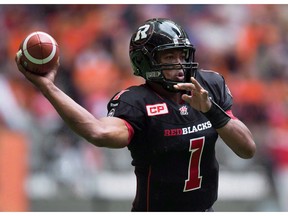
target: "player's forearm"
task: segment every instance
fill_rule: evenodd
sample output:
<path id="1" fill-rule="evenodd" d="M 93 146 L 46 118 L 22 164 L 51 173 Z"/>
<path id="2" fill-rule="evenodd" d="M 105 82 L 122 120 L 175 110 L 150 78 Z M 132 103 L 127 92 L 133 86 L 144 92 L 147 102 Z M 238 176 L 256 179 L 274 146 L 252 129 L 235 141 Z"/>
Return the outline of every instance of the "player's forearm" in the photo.
<path id="1" fill-rule="evenodd" d="M 91 114 L 85 109 L 78 104 L 62 91 L 52 83 L 48 83 L 48 84 L 39 88 L 43 94 L 50 102 L 61 117 L 70 128 L 75 132 L 81 136 L 89 141 L 93 141 L 93 137 L 97 136 L 97 132 L 95 129 L 100 122 Z M 98 131 L 102 128 L 98 125 Z"/>
<path id="2" fill-rule="evenodd" d="M 255 153 L 256 149 L 256 145 L 255 144 L 251 133 L 247 127 L 240 121 L 236 119 L 231 119 L 224 127 L 217 129 L 218 134 L 219 134 L 222 139 L 239 157 L 248 159 L 253 157 Z"/>

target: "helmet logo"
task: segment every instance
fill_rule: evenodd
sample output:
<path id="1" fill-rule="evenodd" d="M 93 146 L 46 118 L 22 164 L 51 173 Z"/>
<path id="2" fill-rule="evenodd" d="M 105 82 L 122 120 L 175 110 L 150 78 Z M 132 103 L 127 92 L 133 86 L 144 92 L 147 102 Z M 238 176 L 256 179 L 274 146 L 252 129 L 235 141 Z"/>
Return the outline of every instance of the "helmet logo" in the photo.
<path id="1" fill-rule="evenodd" d="M 176 38 L 174 38 L 173 41 L 175 45 L 176 45 L 180 44 L 178 43 L 178 39 Z"/>
<path id="2" fill-rule="evenodd" d="M 185 38 L 185 39 L 174 38 L 173 41 L 174 44 L 177 45 L 180 43 L 184 43 L 184 45 L 190 45 L 191 44 L 189 40 L 190 39 Z"/>
<path id="3" fill-rule="evenodd" d="M 151 78 L 157 78 L 161 76 L 161 72 L 157 71 L 153 71 L 151 72 L 146 72 L 146 79 L 149 80 Z"/>
<path id="4" fill-rule="evenodd" d="M 135 41 L 136 41 L 147 38 L 148 37 L 147 33 L 148 29 L 149 31 L 150 25 L 147 24 L 139 27 L 135 37 L 134 40 Z"/>

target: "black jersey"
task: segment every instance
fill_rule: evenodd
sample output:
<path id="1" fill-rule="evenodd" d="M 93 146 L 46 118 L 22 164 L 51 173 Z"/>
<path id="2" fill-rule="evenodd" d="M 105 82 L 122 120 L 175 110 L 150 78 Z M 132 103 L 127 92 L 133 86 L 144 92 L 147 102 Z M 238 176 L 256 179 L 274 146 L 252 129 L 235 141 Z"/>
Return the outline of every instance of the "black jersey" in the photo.
<path id="1" fill-rule="evenodd" d="M 145 84 L 138 86 L 134 86 L 122 91 L 114 96 L 108 105 L 108 115 L 118 117 L 128 122 L 134 128 L 134 135 L 128 147 L 131 153 L 132 159 L 132 165 L 135 166 L 135 172 L 137 179 L 137 190 L 135 199 L 133 205 L 132 211 L 203 211 L 211 207 L 217 198 L 218 188 L 218 163 L 215 156 L 215 145 L 218 135 L 208 119 L 200 112 L 194 109 L 187 103 L 178 104 L 168 99 L 162 98 L 158 95 Z M 232 97 L 228 89 L 222 76 L 217 73 L 210 71 L 197 71 L 196 78 L 201 85 L 209 92 L 209 96 L 226 111 L 231 109 L 232 103 Z"/>

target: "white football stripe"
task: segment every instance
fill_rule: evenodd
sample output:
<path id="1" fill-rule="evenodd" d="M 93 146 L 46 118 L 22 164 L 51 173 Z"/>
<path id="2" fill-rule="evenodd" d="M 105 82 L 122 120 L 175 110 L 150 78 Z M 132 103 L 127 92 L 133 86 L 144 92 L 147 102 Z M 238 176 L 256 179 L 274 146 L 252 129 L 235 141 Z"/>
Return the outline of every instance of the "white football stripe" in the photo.
<path id="1" fill-rule="evenodd" d="M 43 64 L 47 63 L 52 60 L 56 53 L 56 47 L 57 45 L 55 41 L 49 34 L 42 32 L 38 32 L 40 31 L 32 33 L 31 34 L 27 36 L 23 43 L 23 49 L 25 57 L 30 61 L 35 64 Z M 52 51 L 49 56 L 44 59 L 39 59 L 32 57 L 29 53 L 27 49 L 27 44 L 29 40 L 32 36 L 36 35 L 37 34 L 41 34 L 45 35 L 50 38 L 52 45 L 53 43 L 53 47 Z"/>
<path id="2" fill-rule="evenodd" d="M 17 59 L 17 61 L 21 58 L 22 54 L 22 50 L 20 49 L 17 53 L 16 55 Z"/>

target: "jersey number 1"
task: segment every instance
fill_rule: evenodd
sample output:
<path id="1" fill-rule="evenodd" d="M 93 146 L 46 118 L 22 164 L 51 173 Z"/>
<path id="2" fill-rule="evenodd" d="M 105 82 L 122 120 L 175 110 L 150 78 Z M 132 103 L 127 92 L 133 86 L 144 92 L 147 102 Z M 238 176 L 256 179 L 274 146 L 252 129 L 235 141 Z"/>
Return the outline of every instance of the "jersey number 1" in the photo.
<path id="1" fill-rule="evenodd" d="M 187 192 L 193 190 L 195 190 L 201 188 L 202 176 L 200 176 L 200 167 L 201 159 L 205 141 L 205 137 L 198 137 L 200 138 L 191 139 L 190 142 L 190 146 L 189 151 L 191 152 L 188 169 L 188 178 L 185 182 L 184 190 L 182 191 Z"/>

